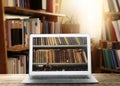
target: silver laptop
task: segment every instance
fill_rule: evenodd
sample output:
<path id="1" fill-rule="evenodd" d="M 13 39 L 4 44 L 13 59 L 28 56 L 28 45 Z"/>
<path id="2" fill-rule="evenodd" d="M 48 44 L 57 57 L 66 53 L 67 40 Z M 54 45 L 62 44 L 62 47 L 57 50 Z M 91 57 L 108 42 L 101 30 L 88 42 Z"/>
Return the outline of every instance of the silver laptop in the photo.
<path id="1" fill-rule="evenodd" d="M 92 74 L 91 69 L 91 59 L 90 42 L 90 38 L 88 35 L 76 34 L 32 34 L 31 36 L 30 34 L 29 60 L 29 73 L 25 78 L 22 83 L 61 83 L 98 83 L 98 82 Z"/>

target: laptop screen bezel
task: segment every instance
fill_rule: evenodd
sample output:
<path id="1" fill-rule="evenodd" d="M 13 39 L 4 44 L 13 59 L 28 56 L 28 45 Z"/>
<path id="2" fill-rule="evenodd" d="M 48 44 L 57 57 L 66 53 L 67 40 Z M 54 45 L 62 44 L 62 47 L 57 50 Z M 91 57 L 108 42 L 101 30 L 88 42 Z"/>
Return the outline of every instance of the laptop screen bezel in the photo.
<path id="1" fill-rule="evenodd" d="M 50 76 L 53 75 L 51 76 L 56 75 L 86 75 L 91 74 L 91 51 L 90 40 L 90 36 L 86 34 L 31 34 L 30 36 L 29 51 L 29 75 L 32 76 Z M 33 69 L 32 62 L 33 64 L 33 56 L 32 58 L 33 54 L 33 38 L 35 37 L 86 37 L 87 39 L 87 49 L 88 63 L 88 70 L 84 71 L 35 71 L 31 70 Z"/>

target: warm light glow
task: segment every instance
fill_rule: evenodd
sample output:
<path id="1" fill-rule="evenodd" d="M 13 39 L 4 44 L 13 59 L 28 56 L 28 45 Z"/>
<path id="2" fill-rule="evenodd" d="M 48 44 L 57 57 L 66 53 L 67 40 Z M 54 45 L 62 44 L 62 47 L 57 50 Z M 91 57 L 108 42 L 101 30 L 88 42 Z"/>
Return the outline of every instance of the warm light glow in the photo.
<path id="1" fill-rule="evenodd" d="M 80 29 L 81 33 L 87 33 L 91 35 L 91 37 L 96 38 L 97 36 L 98 40 L 100 38 L 101 30 L 102 13 L 102 0 L 62 0 L 62 5 L 61 12 L 66 14 L 66 15 L 70 17 L 73 16 L 75 17 L 73 18 L 77 20 L 75 21 L 80 23 Z"/>

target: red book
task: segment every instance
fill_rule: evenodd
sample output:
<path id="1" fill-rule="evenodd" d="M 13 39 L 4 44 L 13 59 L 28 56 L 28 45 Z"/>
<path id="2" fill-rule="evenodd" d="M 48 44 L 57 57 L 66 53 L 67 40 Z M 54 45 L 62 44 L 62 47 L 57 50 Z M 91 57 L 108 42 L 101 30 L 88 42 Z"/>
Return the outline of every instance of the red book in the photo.
<path id="1" fill-rule="evenodd" d="M 112 20 L 110 18 L 108 21 L 110 29 L 111 40 L 114 41 L 118 40 L 117 39 L 114 27 L 113 28 Z"/>
<path id="2" fill-rule="evenodd" d="M 47 0 L 46 4 L 47 2 L 47 12 L 51 12 L 54 13 L 55 11 L 55 0 Z"/>

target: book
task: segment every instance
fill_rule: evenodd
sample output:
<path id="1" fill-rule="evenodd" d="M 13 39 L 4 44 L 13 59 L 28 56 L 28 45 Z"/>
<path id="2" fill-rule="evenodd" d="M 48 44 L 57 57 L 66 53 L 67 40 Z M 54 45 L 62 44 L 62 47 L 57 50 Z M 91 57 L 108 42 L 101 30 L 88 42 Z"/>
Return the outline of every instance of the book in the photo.
<path id="1" fill-rule="evenodd" d="M 108 54 L 108 50 L 107 49 L 103 49 L 103 54 L 104 64 L 106 68 L 111 68 L 110 60 L 108 56 L 110 56 Z"/>
<path id="2" fill-rule="evenodd" d="M 108 0 L 108 4 L 110 9 L 110 12 L 116 12 L 115 7 L 113 0 Z"/>
<path id="3" fill-rule="evenodd" d="M 8 48 L 11 47 L 12 43 L 11 45 L 11 25 L 12 25 L 10 20 L 6 20 L 5 22 L 6 32 L 6 36 L 7 46 Z"/>
<path id="4" fill-rule="evenodd" d="M 14 7 L 14 0 L 3 0 L 3 3 L 4 7 L 10 6 L 8 7 Z"/>
<path id="5" fill-rule="evenodd" d="M 105 27 L 106 31 L 105 29 L 106 33 L 106 36 L 107 40 L 111 40 L 110 29 L 109 23 L 109 19 L 108 18 L 105 22 L 106 26 L 105 25 L 106 29 Z"/>
<path id="6" fill-rule="evenodd" d="M 6 24 L 7 30 L 8 28 L 7 35 L 8 36 L 7 40 L 8 38 L 7 42 L 9 43 L 7 43 L 8 45 L 6 46 L 11 47 L 17 45 L 22 45 L 23 37 L 22 33 L 23 35 L 22 31 L 23 33 L 23 28 L 22 30 L 23 26 L 22 21 L 19 19 L 10 19 L 5 21 L 8 23 L 5 23 L 9 25 L 7 26 Z"/>
<path id="7" fill-rule="evenodd" d="M 110 12 L 109 3 L 108 5 L 108 0 L 104 0 L 103 4 L 104 2 L 104 11 L 106 12 Z"/>
<path id="8" fill-rule="evenodd" d="M 116 50 L 111 50 L 112 56 L 113 61 L 115 69 L 118 69 L 119 66 L 118 65 L 117 57 L 115 51 Z"/>
<path id="9" fill-rule="evenodd" d="M 117 0 L 113 0 L 113 4 L 115 9 L 115 12 L 119 12 L 119 8 L 117 2 Z"/>
<path id="10" fill-rule="evenodd" d="M 46 1 L 47 5 L 46 4 L 47 8 L 47 10 L 46 8 L 47 12 L 50 12 L 55 13 L 55 0 L 48 0 Z"/>
<path id="11" fill-rule="evenodd" d="M 120 33 L 118 23 L 115 19 L 113 22 L 112 20 L 113 27 L 114 27 L 117 39 L 117 41 L 120 41 Z"/>
<path id="12" fill-rule="evenodd" d="M 32 25 L 32 34 L 40 34 L 41 33 L 40 30 L 41 32 L 40 27 L 40 22 L 41 22 L 39 18 L 31 18 L 29 19 Z"/>
<path id="13" fill-rule="evenodd" d="M 27 57 L 28 59 L 27 55 L 19 55 L 15 54 L 17 55 L 12 55 L 8 57 L 8 74 L 26 74 L 27 72 Z"/>
<path id="14" fill-rule="evenodd" d="M 112 53 L 110 49 L 107 49 L 109 62 L 110 64 L 111 69 L 115 69 L 114 63 L 112 57 Z"/>
<path id="15" fill-rule="evenodd" d="M 110 19 L 108 19 L 109 27 L 110 31 L 109 29 L 111 38 L 112 41 L 116 41 L 117 39 L 115 31 L 115 28 L 113 27 L 112 20 Z"/>
<path id="16" fill-rule="evenodd" d="M 60 24 L 59 22 L 55 22 L 54 25 L 54 33 L 56 34 L 60 34 L 61 33 L 61 29 Z"/>
<path id="17" fill-rule="evenodd" d="M 120 66 L 120 49 L 118 50 L 116 50 L 116 56 L 117 58 L 119 68 Z"/>
<path id="18" fill-rule="evenodd" d="M 120 0 L 117 0 L 117 4 L 120 12 Z"/>
<path id="19" fill-rule="evenodd" d="M 30 9 L 39 10 L 43 9 L 42 8 L 42 0 L 37 0 L 33 1 L 35 0 L 30 0 Z"/>
<path id="20" fill-rule="evenodd" d="M 46 0 L 42 0 L 42 9 L 45 10 L 47 9 L 47 4 Z"/>
<path id="21" fill-rule="evenodd" d="M 106 40 L 107 39 L 106 36 L 106 27 L 105 18 L 102 22 L 102 28 L 101 33 L 102 31 L 101 35 L 101 39 Z"/>

